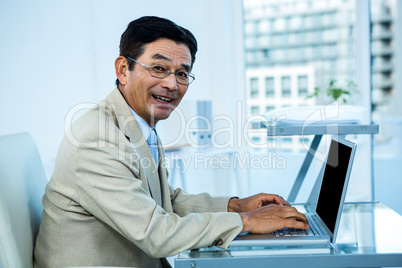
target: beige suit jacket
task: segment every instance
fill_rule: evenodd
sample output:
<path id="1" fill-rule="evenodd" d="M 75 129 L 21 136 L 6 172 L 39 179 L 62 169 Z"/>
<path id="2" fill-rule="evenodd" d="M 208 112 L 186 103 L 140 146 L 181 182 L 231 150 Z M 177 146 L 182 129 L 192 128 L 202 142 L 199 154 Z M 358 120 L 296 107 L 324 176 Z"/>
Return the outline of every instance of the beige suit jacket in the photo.
<path id="1" fill-rule="evenodd" d="M 231 240 L 242 230 L 242 224 L 239 214 L 226 212 L 229 198 L 214 198 L 206 194 L 190 195 L 179 189 L 174 189 L 168 185 L 166 170 L 161 161 L 164 156 L 164 150 L 159 146 L 159 169 L 157 169 L 149 148 L 135 119 L 119 90 L 115 89 L 94 109 L 86 113 L 74 123 L 62 141 L 56 160 L 54 172 L 47 186 L 43 200 L 44 212 L 34 254 L 34 267 L 93 266 L 162 267 L 160 258 L 174 255 L 183 250 L 214 245 L 227 248 Z"/>

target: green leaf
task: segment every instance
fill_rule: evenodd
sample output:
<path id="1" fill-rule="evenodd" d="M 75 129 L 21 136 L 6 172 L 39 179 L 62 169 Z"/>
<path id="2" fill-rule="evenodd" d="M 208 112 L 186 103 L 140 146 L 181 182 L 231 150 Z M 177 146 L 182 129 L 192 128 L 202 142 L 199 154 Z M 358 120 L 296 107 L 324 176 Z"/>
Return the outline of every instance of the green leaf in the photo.
<path id="1" fill-rule="evenodd" d="M 314 93 L 311 94 L 306 97 L 306 99 L 312 98 L 314 97 L 318 97 L 319 91 L 320 93 L 320 89 L 319 87 L 315 87 L 314 89 Z"/>

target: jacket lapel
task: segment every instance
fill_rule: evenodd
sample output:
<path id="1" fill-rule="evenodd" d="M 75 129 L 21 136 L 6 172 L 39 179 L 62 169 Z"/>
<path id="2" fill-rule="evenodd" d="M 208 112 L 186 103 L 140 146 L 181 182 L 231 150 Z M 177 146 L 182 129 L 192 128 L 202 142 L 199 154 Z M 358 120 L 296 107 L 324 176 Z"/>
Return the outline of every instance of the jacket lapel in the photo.
<path id="1" fill-rule="evenodd" d="M 144 171 L 145 177 L 140 179 L 145 181 L 148 186 L 151 195 L 158 205 L 162 206 L 161 186 L 159 180 L 159 174 L 148 145 L 137 122 L 130 109 L 119 90 L 116 87 L 107 97 L 107 99 L 112 106 L 116 116 L 117 124 L 120 129 L 129 140 L 139 157 L 138 159 L 140 162 L 139 167 Z"/>

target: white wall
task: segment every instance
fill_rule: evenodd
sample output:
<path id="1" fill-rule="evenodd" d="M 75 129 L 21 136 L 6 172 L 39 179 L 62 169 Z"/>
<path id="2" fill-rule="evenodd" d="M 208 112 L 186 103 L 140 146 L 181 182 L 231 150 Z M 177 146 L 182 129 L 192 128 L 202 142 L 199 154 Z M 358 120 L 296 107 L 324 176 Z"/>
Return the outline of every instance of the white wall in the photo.
<path id="1" fill-rule="evenodd" d="M 100 0 L 46 0 L 40 1 L 15 0 L 11 1 L 0 1 L 0 33 L 2 37 L 0 45 L 0 98 L 3 102 L 0 108 L 0 135 L 16 132 L 30 132 L 34 137 L 47 170 L 51 170 L 58 147 L 64 133 L 64 120 L 67 113 L 75 105 L 85 102 L 95 103 L 104 98 L 114 87 L 115 76 L 114 69 L 114 61 L 118 54 L 120 36 L 130 21 L 145 15 L 154 15 L 168 18 L 192 31 L 199 42 L 199 50 L 193 72 L 197 79 L 191 86 L 185 99 L 209 99 L 213 101 L 213 113 L 234 115 L 238 99 L 244 99 L 243 83 L 243 72 L 242 15 L 241 0 L 165 1 L 159 0 L 116 0 L 112 1 Z"/>

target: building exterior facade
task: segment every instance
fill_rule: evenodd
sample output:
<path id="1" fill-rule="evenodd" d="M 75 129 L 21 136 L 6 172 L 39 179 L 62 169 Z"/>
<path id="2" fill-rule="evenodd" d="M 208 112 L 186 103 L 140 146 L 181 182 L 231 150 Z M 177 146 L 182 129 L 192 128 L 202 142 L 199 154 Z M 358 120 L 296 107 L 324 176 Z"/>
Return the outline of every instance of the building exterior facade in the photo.
<path id="1" fill-rule="evenodd" d="M 326 89 L 331 81 L 335 81 L 337 86 L 350 91 L 349 85 L 356 81 L 356 71 L 360 64 L 356 60 L 356 50 L 360 49 L 356 46 L 356 0 L 244 0 L 244 31 L 246 63 L 246 77 L 249 115 L 263 114 L 272 107 L 276 109 L 292 105 L 304 105 L 321 104 L 325 105 L 333 101 L 324 94 L 319 95 L 314 101 L 306 100 L 305 96 L 313 93 L 315 87 Z M 372 97 L 373 119 L 381 118 L 388 113 L 390 101 L 395 93 L 395 42 L 394 37 L 396 0 L 371 0 L 371 47 Z M 359 90 L 365 90 L 356 85 L 356 91 L 352 87 L 351 95 L 347 97 L 347 103 L 359 105 Z M 308 88 L 298 94 L 298 83 L 306 84 Z M 263 138 L 254 137 L 256 142 Z M 273 88 L 269 89 L 270 84 Z"/>
<path id="2" fill-rule="evenodd" d="M 246 80 L 248 82 L 246 87 L 248 99 L 247 104 L 247 109 L 249 116 L 262 115 L 269 117 L 269 112 L 283 108 L 298 106 L 305 106 L 314 104 L 314 99 L 305 99 L 311 93 L 315 83 L 314 74 L 314 68 L 310 66 L 298 66 L 300 67 L 257 68 L 255 69 L 251 68 L 246 70 Z M 301 149 L 299 142 L 299 138 L 295 137 L 290 137 L 279 139 L 272 137 L 267 137 L 265 129 L 259 131 L 254 130 L 250 136 L 253 144 L 261 146 L 255 146 L 261 148 L 263 144 L 267 144 L 267 147 L 274 148 L 280 143 L 280 149 L 288 151 L 293 151 Z"/>

